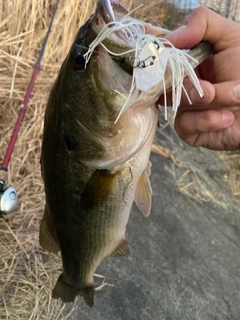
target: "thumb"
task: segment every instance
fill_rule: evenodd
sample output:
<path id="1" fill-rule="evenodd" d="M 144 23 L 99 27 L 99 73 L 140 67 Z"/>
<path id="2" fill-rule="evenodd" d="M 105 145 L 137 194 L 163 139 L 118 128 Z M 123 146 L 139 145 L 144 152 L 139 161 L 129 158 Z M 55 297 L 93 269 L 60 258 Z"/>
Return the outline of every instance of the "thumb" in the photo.
<path id="1" fill-rule="evenodd" d="M 224 44 L 232 37 L 232 32 L 236 33 L 236 23 L 228 20 L 211 10 L 205 8 L 199 7 L 192 12 L 186 19 L 180 27 L 171 33 L 166 37 L 175 46 L 180 49 L 186 49 L 191 48 L 203 40 L 208 41 L 211 45 L 215 47 L 214 50 L 215 53 L 223 49 Z M 222 41 L 224 38 L 224 42 L 222 45 Z M 240 35 L 236 34 L 237 38 Z M 217 46 L 215 45 L 220 44 Z"/>

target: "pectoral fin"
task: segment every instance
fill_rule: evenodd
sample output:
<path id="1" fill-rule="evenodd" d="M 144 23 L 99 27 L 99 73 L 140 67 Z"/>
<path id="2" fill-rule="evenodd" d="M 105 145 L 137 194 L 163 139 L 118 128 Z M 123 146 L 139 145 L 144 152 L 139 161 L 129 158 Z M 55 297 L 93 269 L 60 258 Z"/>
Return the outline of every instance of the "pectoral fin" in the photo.
<path id="1" fill-rule="evenodd" d="M 143 214 L 147 217 L 150 213 L 151 209 L 152 197 L 152 191 L 151 184 L 149 178 L 151 171 L 151 163 L 149 162 L 147 167 L 145 171 L 142 174 L 138 182 L 135 193 L 134 200 L 137 206 Z"/>
<path id="2" fill-rule="evenodd" d="M 53 253 L 57 253 L 60 249 L 60 248 L 56 241 L 54 236 L 53 229 L 50 216 L 47 211 L 47 207 L 45 207 L 45 211 L 40 225 L 40 231 L 39 240 L 41 247 L 49 252 Z"/>
<path id="3" fill-rule="evenodd" d="M 112 257 L 126 255 L 130 254 L 131 252 L 131 251 L 130 247 L 125 239 L 123 239 L 118 245 L 116 249 L 108 256 Z"/>
<path id="4" fill-rule="evenodd" d="M 106 169 L 102 169 L 104 170 L 96 170 L 91 178 L 87 184 L 82 194 L 81 199 L 81 203 L 84 207 L 88 209 L 104 205 L 105 203 L 108 199 L 114 187 L 115 183 L 115 181 L 119 173 L 112 173 L 108 170 Z"/>

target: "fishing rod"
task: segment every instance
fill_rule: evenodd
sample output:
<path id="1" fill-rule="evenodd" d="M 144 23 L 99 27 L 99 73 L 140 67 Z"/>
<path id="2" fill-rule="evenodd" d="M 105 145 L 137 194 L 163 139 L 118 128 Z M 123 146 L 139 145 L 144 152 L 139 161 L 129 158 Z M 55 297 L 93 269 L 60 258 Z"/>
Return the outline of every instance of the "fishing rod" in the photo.
<path id="1" fill-rule="evenodd" d="M 10 142 L 7 149 L 0 171 L 8 172 L 8 166 L 18 135 L 27 107 L 30 98 L 35 82 L 40 66 L 41 62 L 45 49 L 51 30 L 53 22 L 58 6 L 59 0 L 57 0 L 55 5 L 51 19 L 46 36 L 43 42 L 41 50 L 36 64 L 23 102 L 20 109 L 19 113 Z M 0 178 L 0 214 L 3 216 L 15 210 L 17 206 L 18 202 L 18 198 L 16 190 L 11 186 L 4 189 L 5 180 Z"/>

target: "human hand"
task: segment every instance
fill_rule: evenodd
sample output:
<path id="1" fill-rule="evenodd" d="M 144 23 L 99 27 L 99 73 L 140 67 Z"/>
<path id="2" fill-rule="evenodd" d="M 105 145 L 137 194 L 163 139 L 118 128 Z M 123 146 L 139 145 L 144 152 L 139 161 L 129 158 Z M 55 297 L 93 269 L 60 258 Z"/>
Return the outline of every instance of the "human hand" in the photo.
<path id="1" fill-rule="evenodd" d="M 196 69 L 204 94 L 203 98 L 200 98 L 196 90 L 188 79 L 184 79 L 184 85 L 193 104 L 190 105 L 184 93 L 182 99 L 175 121 L 175 128 L 179 136 L 188 144 L 196 147 L 200 146 L 215 150 L 237 150 L 240 146 L 240 24 L 228 20 L 208 9 L 202 8 L 198 8 L 189 15 L 182 26 L 166 37 L 171 41 L 176 48 L 183 49 L 191 48 L 203 40 L 207 41 L 212 45 L 213 53 L 211 58 L 204 62 Z"/>

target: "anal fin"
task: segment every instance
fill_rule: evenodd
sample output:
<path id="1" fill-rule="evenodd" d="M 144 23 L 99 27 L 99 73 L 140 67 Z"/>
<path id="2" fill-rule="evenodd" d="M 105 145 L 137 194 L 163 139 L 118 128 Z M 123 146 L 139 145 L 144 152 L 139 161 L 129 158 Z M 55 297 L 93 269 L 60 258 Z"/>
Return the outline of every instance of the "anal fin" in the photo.
<path id="1" fill-rule="evenodd" d="M 125 239 L 121 240 L 120 242 L 116 248 L 109 256 L 110 257 L 120 256 L 127 255 L 131 253 L 131 251 L 130 247 Z"/>
<path id="2" fill-rule="evenodd" d="M 149 162 L 147 167 L 143 173 L 142 174 L 139 180 L 135 191 L 134 200 L 137 206 L 143 214 L 143 215 L 147 217 L 150 214 L 152 201 L 152 191 L 151 184 L 149 178 L 151 171 L 151 163 Z"/>
<path id="3" fill-rule="evenodd" d="M 40 228 L 39 240 L 41 247 L 49 252 L 53 253 L 57 253 L 60 249 L 59 245 L 57 243 L 54 238 L 52 225 L 50 222 L 50 217 L 47 211 L 47 207 L 45 207 L 45 209 L 43 217 L 41 221 Z"/>

